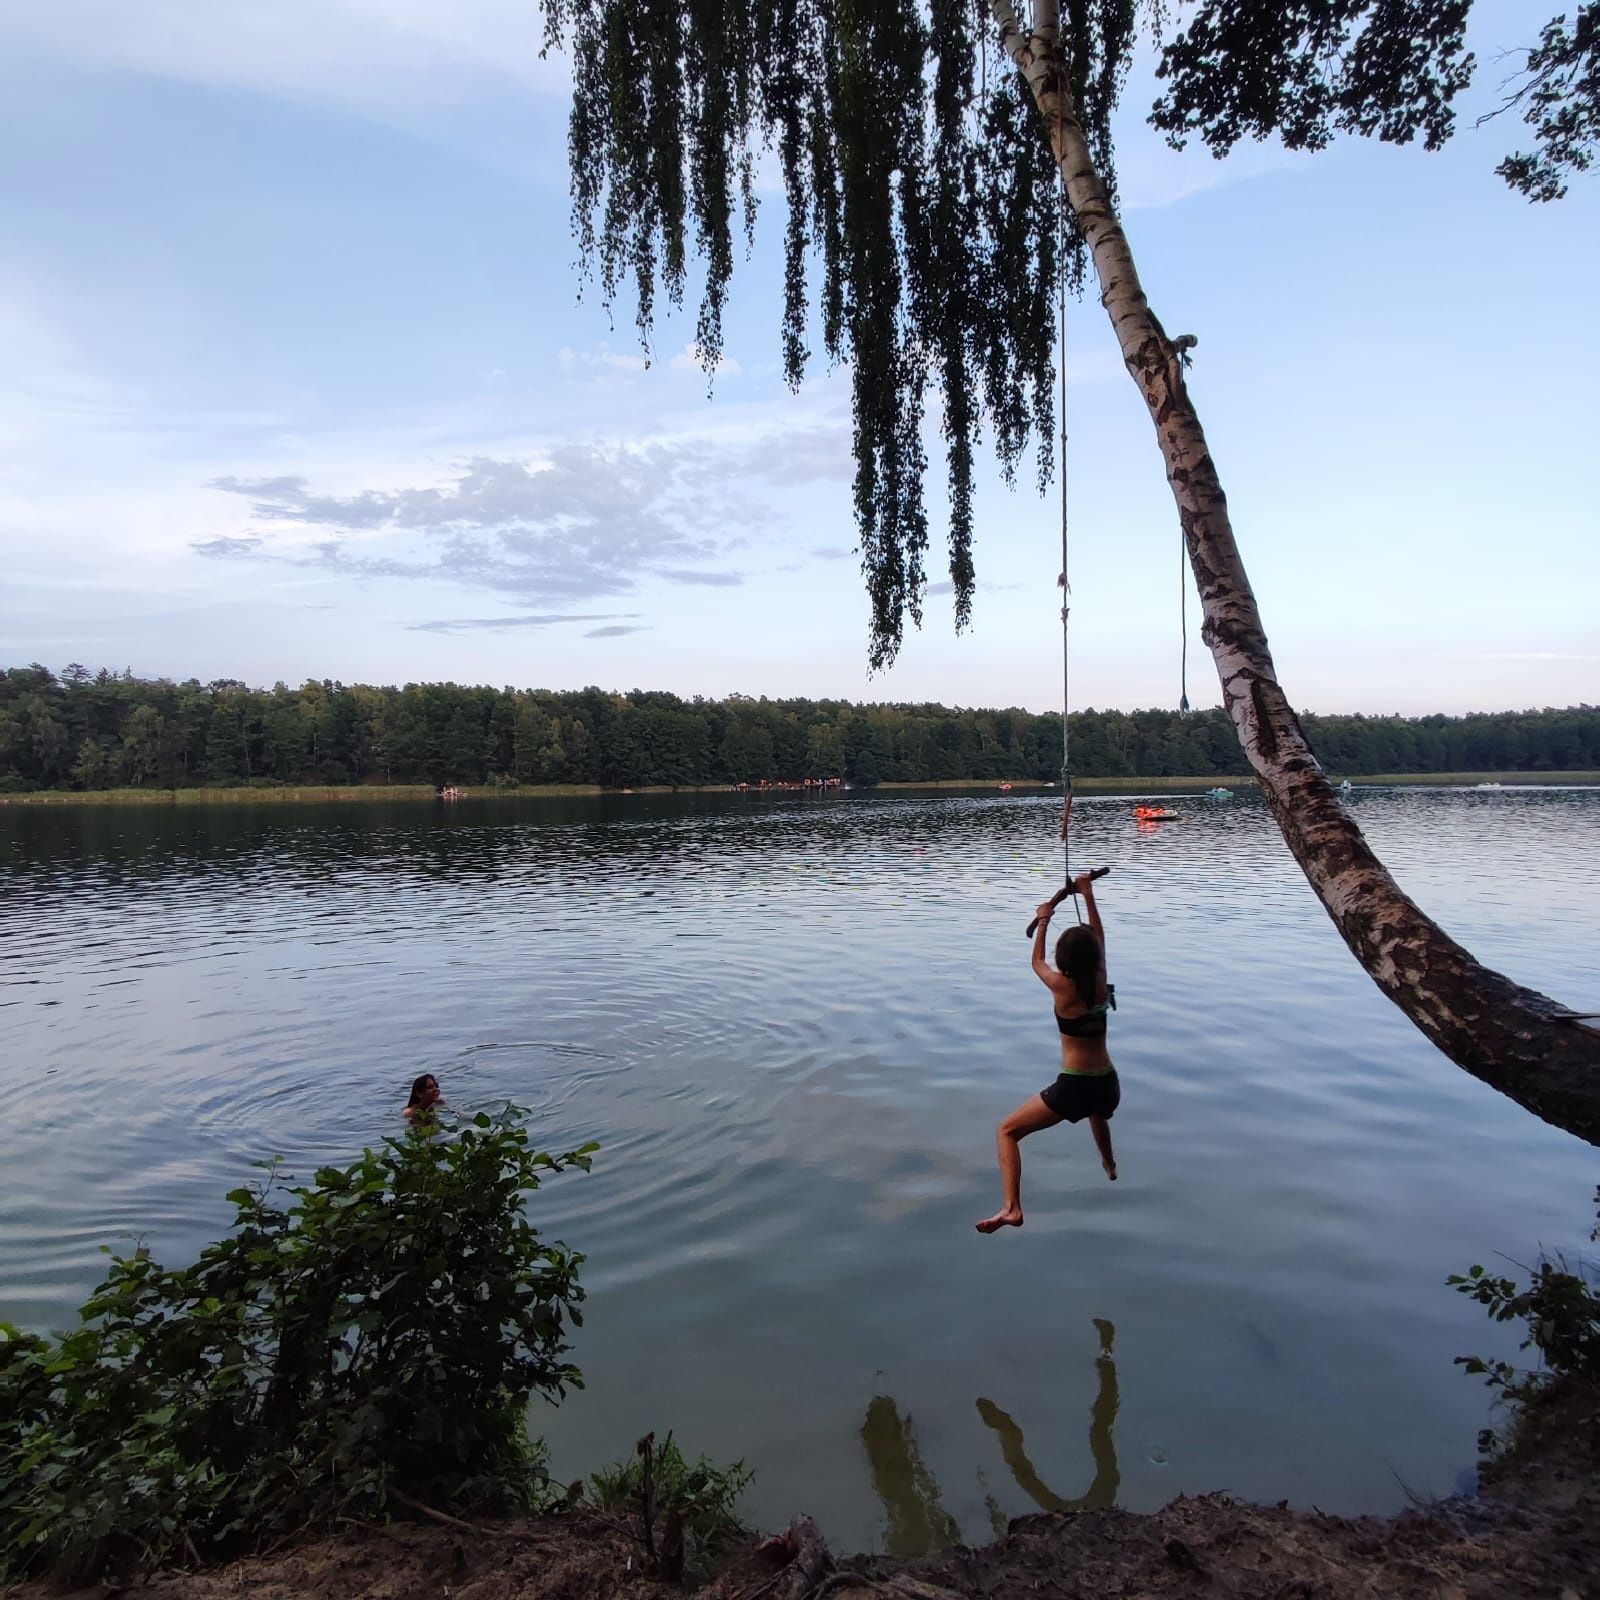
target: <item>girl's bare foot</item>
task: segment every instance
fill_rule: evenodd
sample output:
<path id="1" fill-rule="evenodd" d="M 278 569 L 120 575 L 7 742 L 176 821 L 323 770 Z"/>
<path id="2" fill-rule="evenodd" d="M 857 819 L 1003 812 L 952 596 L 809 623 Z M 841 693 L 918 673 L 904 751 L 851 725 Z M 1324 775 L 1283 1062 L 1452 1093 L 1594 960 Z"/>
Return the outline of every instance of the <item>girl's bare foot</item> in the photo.
<path id="1" fill-rule="evenodd" d="M 1021 1227 L 1024 1221 L 1023 1213 L 1020 1208 L 1007 1208 L 998 1212 L 993 1216 L 978 1222 L 975 1229 L 982 1234 L 991 1234 L 1006 1226 Z"/>
<path id="2" fill-rule="evenodd" d="M 1109 1180 L 1116 1181 L 1118 1176 L 1114 1157 L 1102 1157 L 1102 1166 Z"/>

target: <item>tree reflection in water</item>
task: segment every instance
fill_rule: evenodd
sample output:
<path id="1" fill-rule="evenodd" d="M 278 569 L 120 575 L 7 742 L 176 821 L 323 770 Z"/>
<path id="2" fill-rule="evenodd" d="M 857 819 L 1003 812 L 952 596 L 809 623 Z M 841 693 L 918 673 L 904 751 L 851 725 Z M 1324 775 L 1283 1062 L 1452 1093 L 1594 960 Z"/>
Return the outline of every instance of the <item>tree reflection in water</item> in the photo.
<path id="1" fill-rule="evenodd" d="M 920 1454 L 910 1416 L 902 1416 L 892 1398 L 880 1394 L 870 1404 L 860 1432 L 871 1467 L 873 1485 L 886 1513 L 885 1551 L 900 1560 L 933 1553 L 959 1542 L 959 1526 L 941 1504 L 938 1485 Z M 1115 1327 L 1110 1321 L 1098 1318 L 1093 1320 L 1100 1340 L 1097 1393 L 1090 1412 L 1089 1445 L 1094 1467 L 1092 1480 L 1081 1496 L 1061 1497 L 1043 1482 L 1027 1454 L 1022 1429 L 1009 1414 L 987 1397 L 976 1402 L 980 1416 L 998 1437 L 1003 1459 L 1018 1487 L 1043 1511 L 1068 1513 L 1112 1507 L 1121 1482 L 1113 1432 L 1119 1408 L 1119 1389 L 1113 1354 Z"/>
<path id="2" fill-rule="evenodd" d="M 959 1542 L 959 1526 L 940 1504 L 938 1485 L 920 1455 L 910 1417 L 902 1417 L 892 1397 L 880 1395 L 871 1401 L 860 1433 L 870 1462 L 874 1489 L 884 1506 L 887 1519 L 885 1545 L 888 1555 L 902 1559 L 928 1554 Z"/>

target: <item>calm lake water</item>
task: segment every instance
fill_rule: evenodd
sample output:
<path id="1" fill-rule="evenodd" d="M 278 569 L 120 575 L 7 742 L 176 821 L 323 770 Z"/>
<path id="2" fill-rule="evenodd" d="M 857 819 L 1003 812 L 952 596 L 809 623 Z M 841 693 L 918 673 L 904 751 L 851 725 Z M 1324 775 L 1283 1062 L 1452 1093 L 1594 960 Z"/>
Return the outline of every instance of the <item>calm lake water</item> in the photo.
<path id="1" fill-rule="evenodd" d="M 1122 1179 L 1103 1180 L 1085 1128 L 1057 1128 L 1024 1144 L 1027 1227 L 985 1240 L 971 1226 L 998 1202 L 992 1124 L 1054 1074 L 1057 1036 L 1021 930 L 1059 875 L 1055 800 L 983 796 L 698 796 L 412 806 L 0 809 L 0 1083 L 12 1108 L 0 1170 L 0 1318 L 61 1327 L 104 1266 L 97 1246 L 145 1235 L 159 1257 L 186 1259 L 227 1220 L 222 1195 L 275 1150 L 303 1173 L 395 1131 L 409 1079 L 432 1069 L 457 1108 L 526 1105 L 547 1148 L 602 1142 L 594 1174 L 562 1176 L 536 1199 L 539 1223 L 589 1254 L 587 1319 L 575 1348 L 591 1387 L 542 1420 L 560 1477 L 621 1457 L 647 1428 L 759 1470 L 748 1509 L 768 1525 L 809 1510 L 839 1547 L 913 1551 L 1042 1505 L 1118 1503 L 1138 1510 L 1203 1489 L 1358 1513 L 1453 1490 L 1471 1467 L 1488 1397 L 1451 1359 L 1513 1345 L 1442 1280 L 1468 1265 L 1584 1243 L 1600 1161 L 1446 1062 L 1376 990 L 1347 954 L 1255 798 L 1174 800 L 1182 821 L 1140 831 L 1123 800 L 1084 796 L 1073 814 L 1081 860 L 1112 866 L 1102 900 L 1119 1003 L 1109 1041 L 1125 1085 L 1115 1129 Z M 1583 1009 L 1600 1009 L 1600 791 L 1357 791 L 1350 804 L 1401 881 L 1482 959 Z"/>

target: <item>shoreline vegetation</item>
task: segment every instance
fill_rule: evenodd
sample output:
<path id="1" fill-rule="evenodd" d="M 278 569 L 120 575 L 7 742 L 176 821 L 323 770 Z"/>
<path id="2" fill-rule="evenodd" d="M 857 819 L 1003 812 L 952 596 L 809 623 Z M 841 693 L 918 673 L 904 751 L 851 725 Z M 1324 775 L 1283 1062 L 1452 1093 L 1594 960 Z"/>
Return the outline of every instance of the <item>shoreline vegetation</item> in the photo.
<path id="1" fill-rule="evenodd" d="M 0 793 L 0 806 L 202 805 L 439 801 L 439 789 L 429 784 L 362 784 L 320 785 L 260 783 L 171 788 L 133 787 L 87 791 L 43 789 Z M 456 798 L 463 800 L 547 799 L 637 795 L 741 793 L 753 798 L 836 795 L 841 790 L 805 790 L 795 785 L 747 786 L 720 784 L 605 787 L 598 784 L 505 784 L 457 786 Z M 1353 788 L 1438 786 L 1463 788 L 1489 783 L 1504 788 L 1600 785 L 1600 769 L 1534 772 L 1505 770 L 1376 774 L 1350 778 Z M 1244 792 L 1256 788 L 1254 775 L 1098 776 L 1073 778 L 1074 792 L 1135 796 L 1144 793 L 1203 796 L 1214 785 Z M 852 786 L 846 793 L 996 792 L 1001 780 L 1018 795 L 1038 795 L 1060 790 L 1057 780 L 962 778 Z"/>
<path id="2" fill-rule="evenodd" d="M 1540 1256 L 1523 1282 L 1474 1268 L 1448 1285 L 1522 1331 L 1535 1366 L 1458 1357 L 1498 1395 L 1504 1427 L 1481 1435 L 1482 1491 L 1422 1502 L 1392 1517 L 1339 1517 L 1202 1493 L 1142 1514 L 1116 1508 L 1114 1490 L 1061 1502 L 1039 1482 L 1018 1445 L 1012 1474 L 1045 1513 L 1009 1520 L 992 1504 L 993 1543 L 967 1548 L 908 1443 L 926 1553 L 836 1558 L 808 1517 L 760 1541 L 738 1513 L 746 1466 L 689 1460 L 670 1435 L 642 1437 L 632 1458 L 586 1479 L 557 1483 L 527 1411 L 583 1383 L 566 1338 L 582 1322 L 581 1254 L 540 1235 L 528 1215 L 542 1183 L 590 1166 L 595 1144 L 558 1156 L 534 1149 L 517 1107 L 429 1124 L 297 1184 L 273 1162 L 256 1186 L 230 1191 L 234 1225 L 189 1267 L 167 1270 L 143 1247 L 112 1262 L 74 1329 L 52 1339 L 0 1323 L 0 1579 L 14 1597 L 94 1584 L 113 1594 L 135 1582 L 159 1600 L 414 1600 L 443 1592 L 477 1600 L 658 1600 L 691 1592 L 705 1600 L 953 1600 L 1042 1591 L 1071 1600 L 1201 1593 L 1226 1600 L 1314 1593 L 1323 1600 L 1438 1600 L 1586 1594 L 1600 1558 L 1600 1292 L 1592 1263 Z"/>
<path id="3" fill-rule="evenodd" d="M 59 675 L 37 664 L 0 670 L 0 796 L 50 791 L 92 795 L 287 790 L 340 799 L 351 791 L 528 790 L 558 794 L 776 786 L 1045 785 L 1061 778 L 1064 729 L 1059 711 L 733 695 L 713 700 L 642 689 L 553 691 L 438 683 L 374 686 L 324 680 L 260 690 L 233 679 L 175 682 L 68 666 Z M 1600 771 L 1600 706 L 1415 717 L 1306 714 L 1300 721 L 1325 771 L 1357 782 L 1374 775 L 1535 777 Z M 1074 710 L 1066 723 L 1073 780 L 1085 788 L 1105 779 L 1131 788 L 1238 781 L 1244 762 L 1236 731 L 1223 709 Z"/>
<path id="4" fill-rule="evenodd" d="M 445 1593 L 486 1600 L 763 1600 L 979 1600 L 1037 1592 L 1064 1600 L 1205 1595 L 1210 1600 L 1273 1600 L 1314 1595 L 1320 1600 L 1546 1600 L 1587 1595 L 1600 1562 L 1600 1504 L 1594 1385 L 1571 1380 L 1540 1406 L 1542 1434 L 1475 1495 L 1418 1505 L 1389 1517 L 1338 1517 L 1310 1509 L 1255 1505 L 1220 1493 L 1178 1498 L 1149 1514 L 1112 1508 L 1024 1515 L 998 1528 L 994 1542 L 906 1560 L 875 1554 L 836 1556 L 810 1519 L 796 1518 L 785 1532 L 759 1542 L 749 1536 L 701 1583 L 679 1584 L 650 1573 L 642 1557 L 639 1517 L 580 1508 L 534 1519 L 477 1521 L 422 1511 L 416 1520 L 355 1524 L 286 1551 L 152 1577 L 140 1591 L 158 1600 L 413 1600 Z M 16 1586 L 16 1600 L 46 1600 L 49 1591 L 38 1582 Z"/>

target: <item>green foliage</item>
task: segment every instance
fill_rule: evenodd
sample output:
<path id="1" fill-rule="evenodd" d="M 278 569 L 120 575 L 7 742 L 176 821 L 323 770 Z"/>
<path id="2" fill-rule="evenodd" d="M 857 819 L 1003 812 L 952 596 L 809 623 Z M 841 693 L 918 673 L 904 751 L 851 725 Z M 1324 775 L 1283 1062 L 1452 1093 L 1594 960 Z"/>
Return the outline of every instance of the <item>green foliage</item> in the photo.
<path id="1" fill-rule="evenodd" d="M 0 671 L 0 791 L 90 785 L 132 775 L 122 751 L 139 708 L 152 708 L 162 741 L 156 774 L 162 784 L 181 787 L 203 758 L 216 785 L 337 785 L 364 782 L 441 784 L 706 785 L 839 776 L 857 785 L 961 779 L 1054 779 L 1060 773 L 1060 715 L 922 704 L 856 705 L 835 700 L 685 699 L 664 692 L 530 691 L 447 684 L 371 687 L 312 680 L 298 689 L 253 690 L 231 679 L 208 686 L 70 669 L 59 679 L 38 665 Z M 1301 720 L 1324 765 L 1338 774 L 1583 770 L 1600 768 L 1600 707 L 1421 718 L 1307 715 Z M 1075 774 L 1085 777 L 1229 776 L 1242 770 L 1236 734 L 1223 712 L 1154 710 L 1074 712 L 1070 726 Z M 42 718 L 59 730 L 45 745 L 79 751 L 77 769 L 43 764 L 35 740 L 6 733 Z"/>
<path id="2" fill-rule="evenodd" d="M 1527 52 L 1521 80 L 1502 108 L 1521 107 L 1525 122 L 1534 130 L 1537 146 L 1535 153 L 1510 155 L 1496 170 L 1512 187 L 1534 201 L 1556 200 L 1566 193 L 1568 175 L 1589 171 L 1600 143 L 1600 2 L 1580 6 L 1569 29 L 1565 14 L 1557 16 L 1543 29 L 1538 44 Z"/>
<path id="3" fill-rule="evenodd" d="M 637 1516 L 648 1567 L 673 1579 L 710 1570 L 720 1555 L 749 1532 L 737 1511 L 738 1500 L 754 1476 L 740 1460 L 723 1469 L 702 1456 L 691 1466 L 669 1434 L 659 1447 L 651 1434 L 640 1440 L 633 1457 L 590 1475 L 590 1495 L 601 1509 L 622 1516 Z"/>
<path id="4" fill-rule="evenodd" d="M 505 1511 L 536 1507 L 547 1488 L 541 1447 L 527 1433 L 527 1407 L 535 1395 L 553 1401 L 582 1378 L 564 1358 L 566 1324 L 580 1322 L 579 1254 L 542 1240 L 525 1216 L 525 1199 L 548 1173 L 589 1165 L 593 1145 L 559 1157 L 535 1151 L 510 1112 L 495 1120 L 481 1114 L 448 1137 L 427 1129 L 367 1151 L 348 1168 L 321 1168 L 311 1184 L 282 1191 L 275 1165 L 260 1186 L 232 1191 L 233 1230 L 185 1269 L 162 1268 L 144 1248 L 114 1260 L 104 1281 L 82 1308 L 82 1325 L 54 1343 L 0 1327 L 0 1570 L 21 1576 L 45 1570 L 72 1582 L 251 1547 L 300 1529 L 380 1513 L 395 1496 Z"/>
<path id="5" fill-rule="evenodd" d="M 1476 61 L 1463 45 L 1472 0 L 1252 0 L 1202 0 L 1177 37 L 1165 46 L 1157 74 L 1171 85 L 1150 119 L 1180 149 L 1189 134 L 1198 133 L 1217 156 L 1225 155 L 1241 137 L 1261 139 L 1277 134 L 1290 149 L 1323 149 L 1340 130 L 1407 144 L 1421 134 L 1428 150 L 1440 148 L 1454 130 L 1454 100 L 1471 81 Z"/>
<path id="6" fill-rule="evenodd" d="M 1479 1264 L 1464 1275 L 1452 1275 L 1446 1282 L 1484 1307 L 1495 1322 L 1523 1321 L 1527 1329 L 1518 1349 L 1537 1349 L 1540 1364 L 1533 1370 L 1520 1369 L 1508 1361 L 1463 1356 L 1456 1360 L 1469 1373 L 1482 1376 L 1501 1399 L 1521 1409 L 1540 1398 L 1558 1380 L 1600 1381 L 1600 1285 L 1592 1263 L 1581 1261 L 1570 1267 L 1563 1258 L 1540 1257 L 1524 1286 L 1512 1278 L 1490 1274 Z M 1505 1448 L 1506 1439 L 1493 1428 L 1480 1432 L 1479 1447 L 1485 1457 L 1494 1457 Z M 1600 1238 L 1600 1226 L 1590 1237 Z"/>
<path id="7" fill-rule="evenodd" d="M 870 657 L 875 668 L 893 661 L 907 616 L 919 624 L 926 583 L 923 423 L 931 390 L 943 420 L 950 498 L 949 565 L 959 627 L 971 615 L 973 453 L 986 426 L 1008 479 L 1033 438 L 1041 485 L 1050 472 L 1053 430 L 1054 306 L 1061 270 L 1081 284 L 1086 259 L 1076 224 L 1062 215 L 1054 164 L 1028 90 L 1003 53 L 987 6 L 968 0 L 770 0 L 750 6 L 655 0 L 543 0 L 549 44 L 568 49 L 574 68 L 569 140 L 574 232 L 607 306 L 631 280 L 640 335 L 648 351 L 659 294 L 681 304 L 692 252 L 704 266 L 696 344 L 709 374 L 723 351 L 723 313 L 734 266 L 736 218 L 753 238 L 756 162 L 773 153 L 783 177 L 785 276 L 780 340 L 787 381 L 798 388 L 806 365 L 814 293 L 827 359 L 850 366 L 856 459 L 855 502 L 863 569 L 872 606 Z M 1069 0 L 1062 19 L 1080 117 L 1108 186 L 1114 186 L 1110 116 L 1135 41 L 1135 0 Z"/>
<path id="8" fill-rule="evenodd" d="M 1170 85 L 1150 118 L 1178 148 L 1197 134 L 1216 155 L 1225 155 L 1239 139 L 1278 136 L 1291 149 L 1321 149 L 1341 130 L 1403 144 L 1421 135 L 1428 150 L 1439 148 L 1455 131 L 1455 101 L 1472 80 L 1478 63 L 1464 46 L 1472 0 L 1199 0 L 1178 36 L 1165 47 L 1157 74 Z M 1600 138 L 1600 4 L 1590 3 L 1550 20 L 1527 51 L 1498 111 L 1521 110 L 1537 141 L 1535 153 L 1509 156 L 1495 169 L 1518 192 L 1538 202 L 1563 196 L 1568 176 L 1590 170 Z"/>
<path id="9" fill-rule="evenodd" d="M 569 152 L 574 235 L 607 309 L 631 282 L 638 331 L 648 353 L 660 294 L 681 305 L 693 254 L 704 269 L 696 341 L 708 375 L 722 360 L 724 310 L 735 265 L 735 227 L 754 244 L 757 162 L 773 160 L 783 181 L 785 275 L 779 335 L 786 378 L 797 388 L 808 360 L 807 323 L 818 312 L 826 356 L 851 369 L 858 541 L 871 609 L 869 660 L 876 669 L 897 656 L 907 616 L 919 626 L 927 580 L 924 422 L 931 401 L 943 420 L 950 506 L 949 563 L 958 629 L 969 621 L 973 591 L 973 460 L 985 427 L 1008 480 L 1032 436 L 1042 485 L 1051 470 L 1054 299 L 1064 280 L 1079 289 L 1086 273 L 1080 218 L 1063 204 L 1042 118 L 1000 43 L 995 8 L 982 0 L 543 0 L 547 48 L 564 47 L 573 59 Z M 1065 0 L 1034 12 L 1041 30 L 1054 25 L 1068 95 L 1114 207 L 1113 115 L 1140 38 L 1165 47 L 1159 70 L 1171 86 L 1151 119 L 1179 144 L 1196 132 L 1221 155 L 1242 137 L 1280 136 L 1293 148 L 1321 149 L 1340 130 L 1438 149 L 1454 131 L 1455 104 L 1476 67 L 1464 44 L 1469 0 Z M 1586 168 L 1600 123 L 1594 40 L 1598 7 L 1585 5 L 1570 35 L 1558 17 L 1528 57 L 1528 114 L 1543 143 L 1540 159 L 1515 157 L 1507 176 L 1533 193 L 1546 172 Z M 1183 24 L 1163 41 L 1171 14 Z"/>

